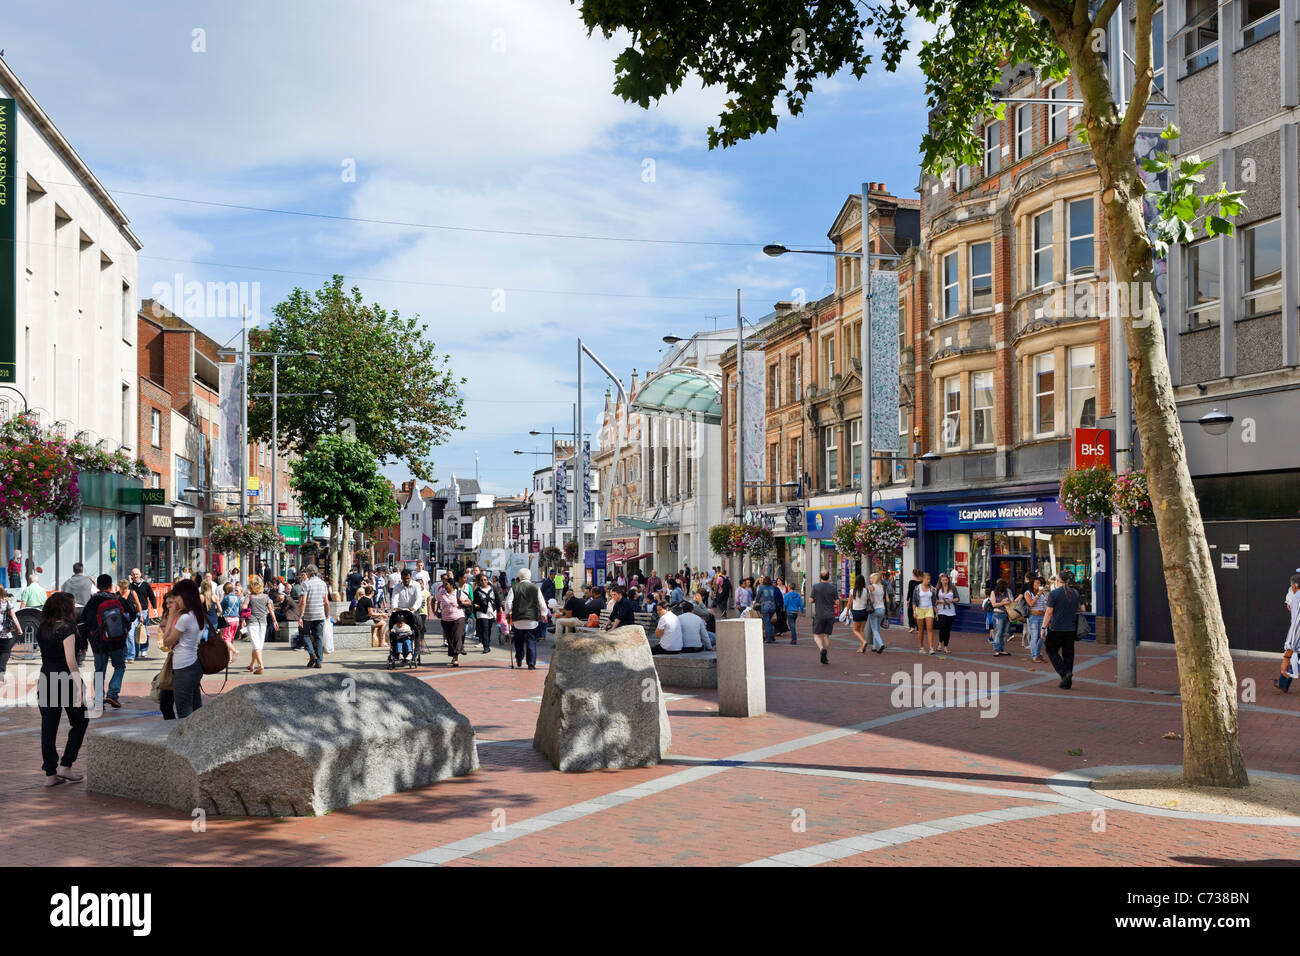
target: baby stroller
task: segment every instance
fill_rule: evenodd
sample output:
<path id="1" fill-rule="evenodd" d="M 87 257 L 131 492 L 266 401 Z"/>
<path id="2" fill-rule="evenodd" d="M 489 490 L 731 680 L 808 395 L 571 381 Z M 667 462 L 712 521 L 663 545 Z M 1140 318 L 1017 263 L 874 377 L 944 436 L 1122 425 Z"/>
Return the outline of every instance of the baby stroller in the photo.
<path id="1" fill-rule="evenodd" d="M 388 670 L 400 666 L 415 667 L 421 665 L 422 639 L 417 618 L 411 610 L 402 608 L 393 611 L 388 620 L 388 631 L 389 653 L 387 660 Z M 408 638 L 412 643 L 412 652 L 409 660 L 403 661 L 397 649 L 398 642 Z M 399 633 L 399 628 L 409 629 L 409 637 Z"/>

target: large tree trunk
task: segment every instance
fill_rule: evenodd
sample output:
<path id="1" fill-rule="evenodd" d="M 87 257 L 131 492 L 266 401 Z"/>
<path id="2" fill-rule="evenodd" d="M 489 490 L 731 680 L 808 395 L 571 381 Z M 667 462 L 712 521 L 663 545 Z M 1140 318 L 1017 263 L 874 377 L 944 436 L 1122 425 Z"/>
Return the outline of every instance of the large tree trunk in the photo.
<path id="1" fill-rule="evenodd" d="M 1142 207 L 1142 186 L 1132 143 L 1099 126 L 1091 134 L 1102 187 L 1102 202 L 1112 267 L 1121 289 L 1143 288 L 1141 315 L 1134 317 L 1134 303 L 1109 303 L 1111 321 L 1122 321 L 1128 349 L 1134 410 L 1160 544 L 1178 664 L 1184 731 L 1183 782 L 1192 786 L 1241 787 L 1249 785 L 1239 739 L 1235 674 L 1220 608 L 1211 557 L 1191 476 L 1166 354 L 1164 329 L 1155 295 L 1154 267 Z"/>

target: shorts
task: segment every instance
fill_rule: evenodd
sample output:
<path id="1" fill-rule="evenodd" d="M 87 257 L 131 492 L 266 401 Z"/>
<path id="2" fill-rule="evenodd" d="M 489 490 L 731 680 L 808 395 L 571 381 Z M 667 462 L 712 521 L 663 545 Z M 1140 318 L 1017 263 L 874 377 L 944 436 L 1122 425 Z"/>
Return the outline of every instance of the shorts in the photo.
<path id="1" fill-rule="evenodd" d="M 919 620 L 924 619 L 928 619 L 934 617 L 934 608 L 915 608 L 915 618 Z"/>
<path id="2" fill-rule="evenodd" d="M 814 620 L 813 627 L 813 633 L 818 634 L 829 635 L 832 631 L 834 622 L 834 618 L 829 615 L 824 617 L 818 617 Z"/>
<path id="3" fill-rule="evenodd" d="M 863 609 L 851 609 L 851 619 L 855 622 L 867 622 L 871 613 L 870 609 L 865 608 Z"/>

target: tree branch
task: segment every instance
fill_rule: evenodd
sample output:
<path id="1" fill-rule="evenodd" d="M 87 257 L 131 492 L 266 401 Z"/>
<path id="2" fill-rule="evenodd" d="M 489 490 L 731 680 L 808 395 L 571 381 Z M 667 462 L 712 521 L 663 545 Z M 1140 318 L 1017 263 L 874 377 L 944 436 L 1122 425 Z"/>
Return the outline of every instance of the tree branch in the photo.
<path id="1" fill-rule="evenodd" d="M 1122 1 L 1123 0 L 1105 0 L 1092 21 L 1092 30 L 1100 29 L 1105 30 L 1107 24 Z"/>
<path id="2" fill-rule="evenodd" d="M 1152 66 L 1152 44 L 1151 37 L 1153 16 L 1158 0 L 1137 0 L 1137 11 L 1135 33 L 1135 50 L 1134 81 L 1132 95 L 1120 128 L 1120 143 L 1132 144 L 1147 108 L 1153 83 Z"/>

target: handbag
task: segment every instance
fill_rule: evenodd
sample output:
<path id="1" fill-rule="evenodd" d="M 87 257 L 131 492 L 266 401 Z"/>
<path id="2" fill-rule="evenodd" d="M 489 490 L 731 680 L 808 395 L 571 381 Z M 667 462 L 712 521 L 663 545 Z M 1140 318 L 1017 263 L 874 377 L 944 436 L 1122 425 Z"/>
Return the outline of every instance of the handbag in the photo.
<path id="1" fill-rule="evenodd" d="M 215 631 L 208 629 L 198 646 L 197 655 L 204 675 L 216 674 L 228 669 L 230 660 L 231 648 Z"/>
<path id="2" fill-rule="evenodd" d="M 1019 618 L 1029 618 L 1031 610 L 1025 598 L 1021 594 L 1013 604 L 1013 608 Z"/>
<path id="3" fill-rule="evenodd" d="M 1088 621 L 1082 609 L 1076 611 L 1076 640 L 1085 640 L 1091 637 L 1091 629 Z"/>

